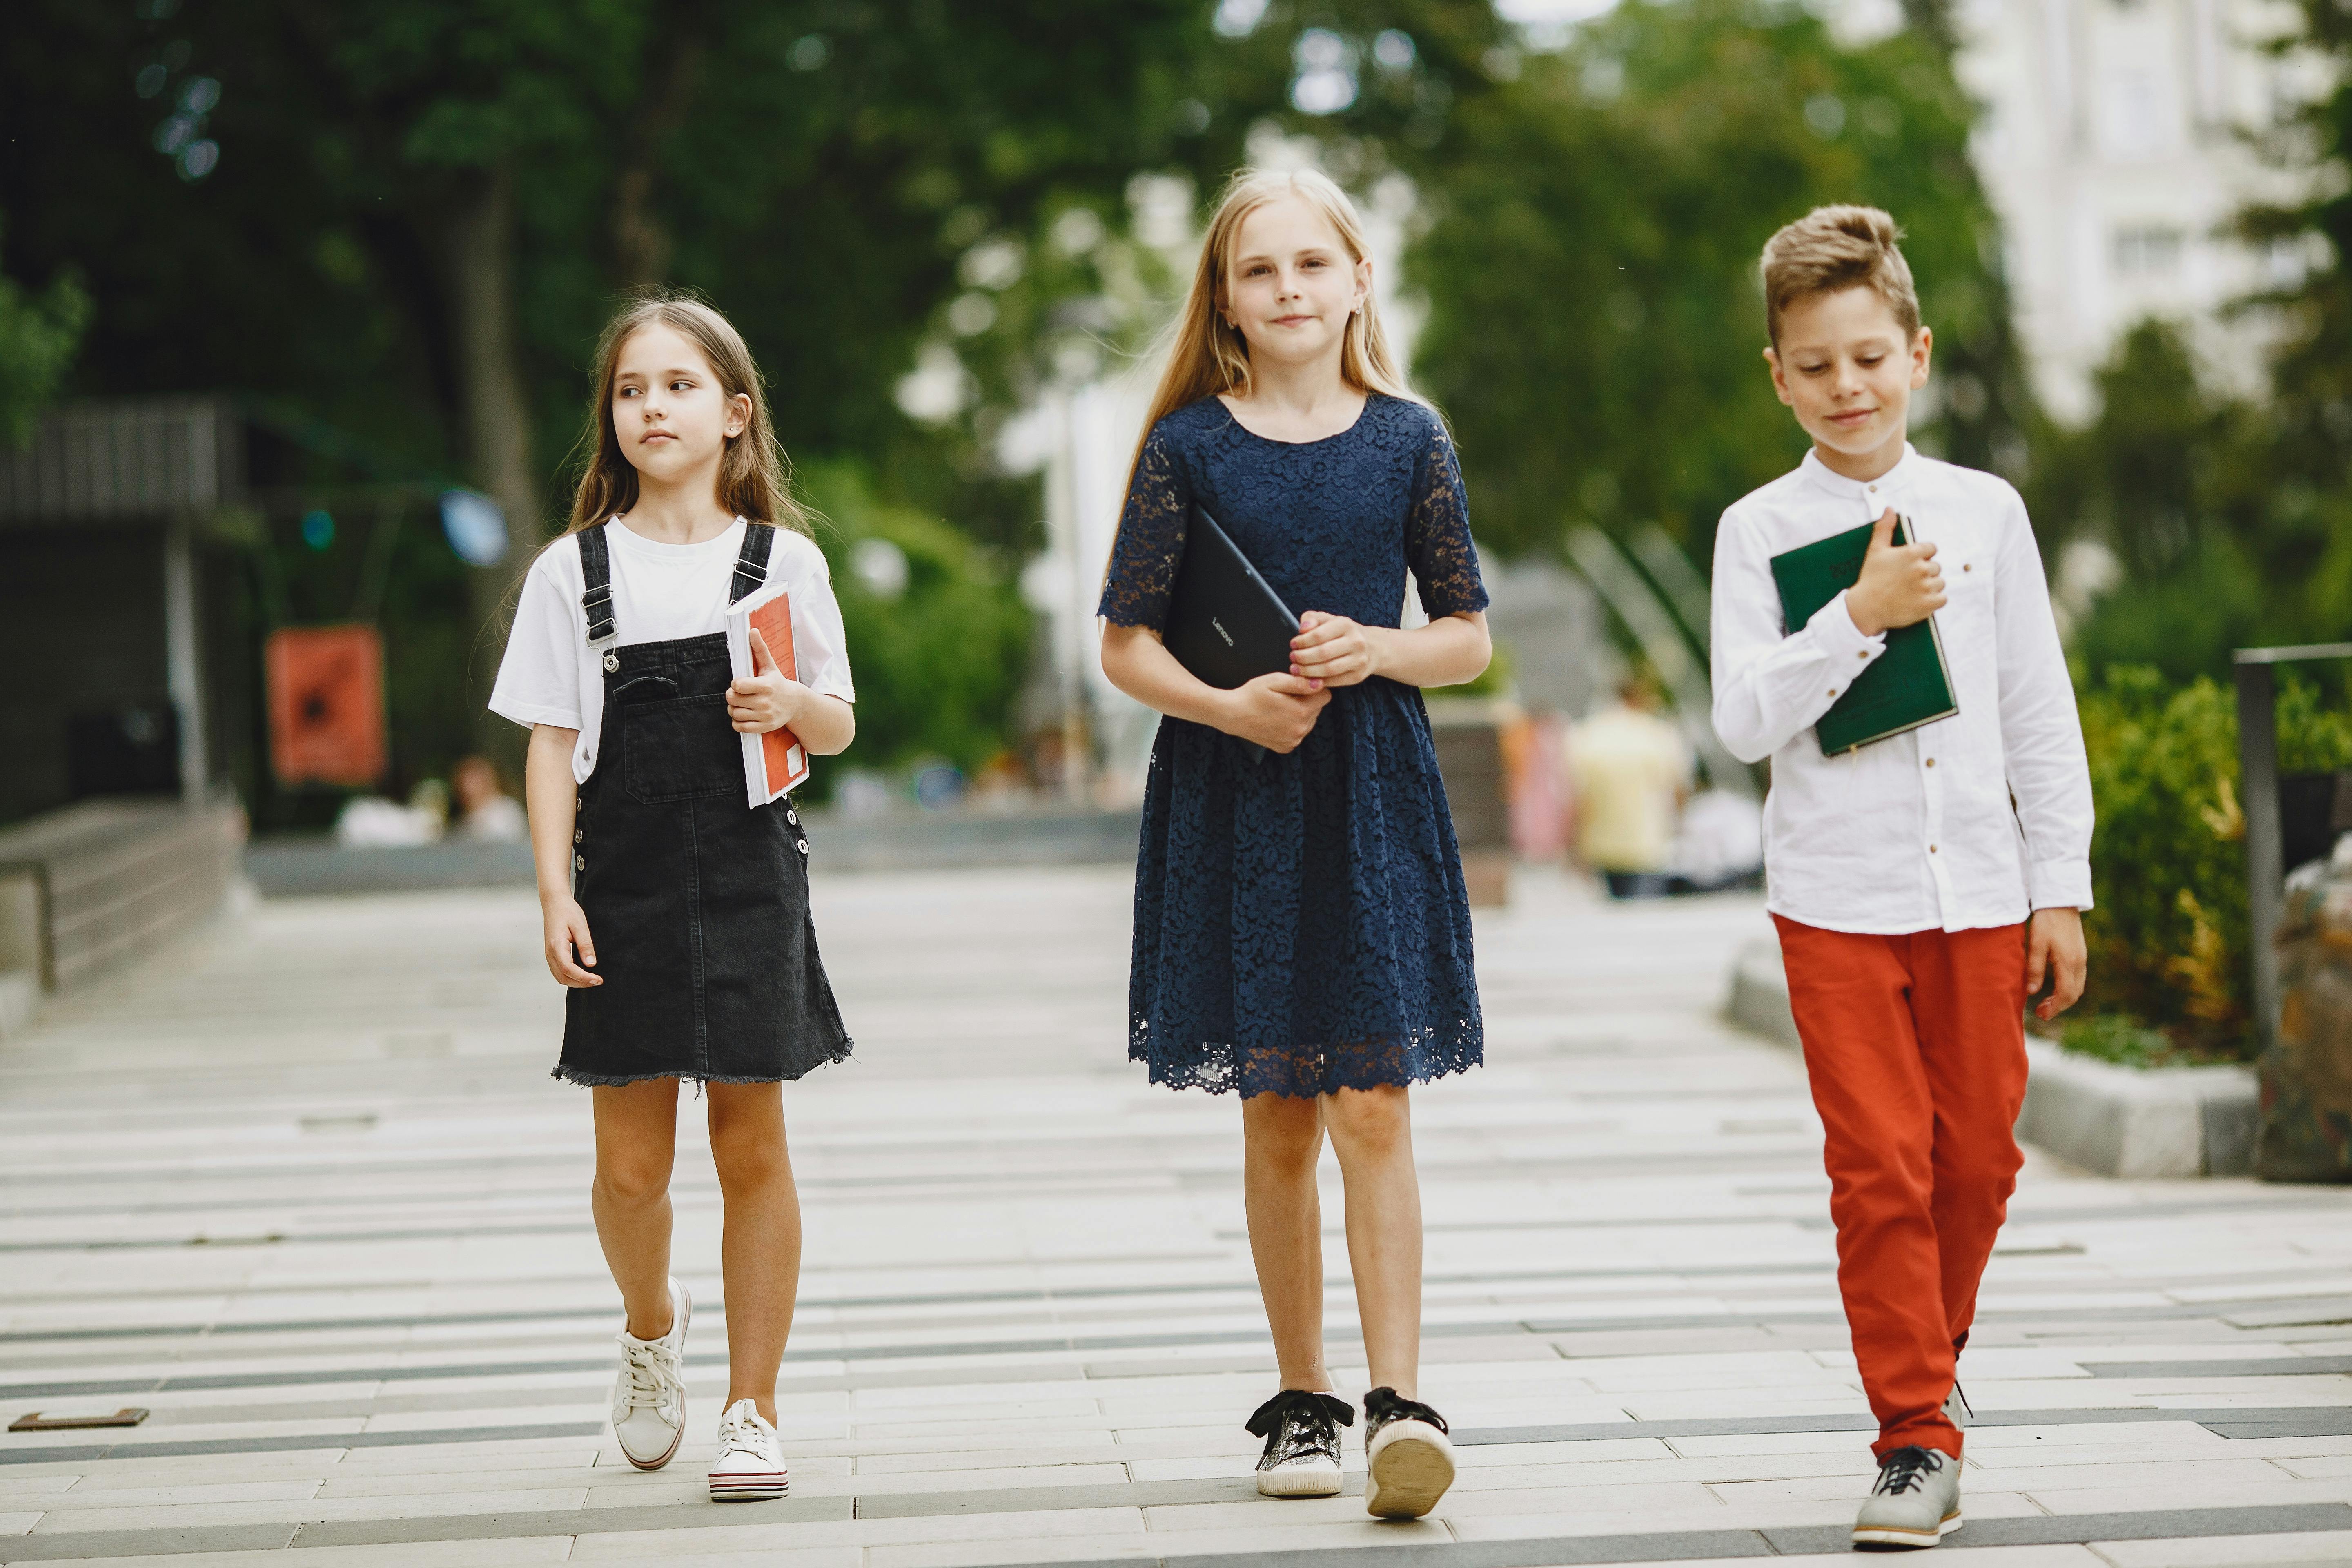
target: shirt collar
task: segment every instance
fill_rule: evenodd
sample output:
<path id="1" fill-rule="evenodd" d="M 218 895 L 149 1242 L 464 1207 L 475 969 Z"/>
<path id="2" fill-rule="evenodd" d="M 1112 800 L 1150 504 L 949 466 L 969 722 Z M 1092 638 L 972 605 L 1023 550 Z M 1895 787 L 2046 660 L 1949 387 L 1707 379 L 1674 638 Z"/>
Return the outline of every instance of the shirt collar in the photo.
<path id="1" fill-rule="evenodd" d="M 1807 479 L 1817 487 L 1842 500 L 1865 502 L 1901 492 L 1908 487 L 1920 471 L 1921 462 L 1915 449 L 1907 441 L 1898 463 L 1877 479 L 1866 483 L 1837 474 L 1821 460 L 1816 450 L 1809 447 L 1801 467 Z"/>

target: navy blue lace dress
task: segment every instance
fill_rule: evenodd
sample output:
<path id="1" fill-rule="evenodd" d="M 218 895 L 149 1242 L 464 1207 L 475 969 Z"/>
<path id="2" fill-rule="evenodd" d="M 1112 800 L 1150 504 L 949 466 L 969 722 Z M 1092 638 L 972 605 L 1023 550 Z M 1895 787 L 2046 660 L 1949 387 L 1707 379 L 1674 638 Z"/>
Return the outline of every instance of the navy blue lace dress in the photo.
<path id="1" fill-rule="evenodd" d="M 1474 974 L 1471 924 L 1458 850 L 1420 690 L 1380 677 L 1338 689 L 1298 749 L 1254 760 L 1246 744 L 1202 724 L 1164 717 L 1157 735 L 1147 788 L 1134 903 L 1129 1054 L 1160 1084 L 1295 1096 L 1425 1080 L 1479 1064 L 1484 1035 Z M 1169 415 L 1150 432 L 1126 504 L 1099 613 L 1114 625 L 1161 626 L 1195 500 L 1217 519 L 1294 612 L 1320 609 L 1381 626 L 1399 625 L 1409 565 L 1432 618 L 1486 607 L 1455 456 L 1440 421 L 1423 405 L 1375 395 L 1349 431 L 1314 443 L 1281 443 L 1249 433 L 1213 395 Z"/>

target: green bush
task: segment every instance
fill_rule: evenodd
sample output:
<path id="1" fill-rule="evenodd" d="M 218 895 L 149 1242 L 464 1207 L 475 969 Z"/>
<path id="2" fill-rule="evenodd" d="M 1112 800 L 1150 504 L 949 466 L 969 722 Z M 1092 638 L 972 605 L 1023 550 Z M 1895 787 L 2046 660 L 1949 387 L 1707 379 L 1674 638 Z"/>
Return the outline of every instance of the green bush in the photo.
<path id="1" fill-rule="evenodd" d="M 2177 1057 L 2242 1058 L 2252 1055 L 2247 902 L 2234 694 L 2209 678 L 2175 687 L 2147 667 L 2119 667 L 2079 699 L 2097 815 L 2092 854 L 2095 907 L 2085 918 L 2091 972 L 2084 1015 L 2067 1029 L 2066 1045 L 2116 1059 L 2161 1058 L 2142 1034 L 2160 1030 Z M 2352 718 L 2326 707 L 2316 687 L 2290 680 L 2279 689 L 2278 718 L 2282 772 L 2315 772 L 2352 767 Z"/>
<path id="2" fill-rule="evenodd" d="M 877 497 L 863 468 L 852 463 L 819 463 L 801 469 L 800 485 L 823 515 L 816 533 L 832 566 L 832 584 L 842 612 L 857 695 L 857 736 L 844 763 L 868 769 L 892 769 L 922 756 L 943 756 L 969 773 L 1005 747 L 1011 714 L 1025 673 L 1032 638 L 1030 616 L 1016 585 L 992 555 L 941 520 Z M 904 553 L 908 569 L 903 591 L 887 597 L 871 588 L 853 566 L 856 547 L 866 540 L 885 540 Z M 812 782 L 825 789 L 840 770 L 821 768 Z"/>

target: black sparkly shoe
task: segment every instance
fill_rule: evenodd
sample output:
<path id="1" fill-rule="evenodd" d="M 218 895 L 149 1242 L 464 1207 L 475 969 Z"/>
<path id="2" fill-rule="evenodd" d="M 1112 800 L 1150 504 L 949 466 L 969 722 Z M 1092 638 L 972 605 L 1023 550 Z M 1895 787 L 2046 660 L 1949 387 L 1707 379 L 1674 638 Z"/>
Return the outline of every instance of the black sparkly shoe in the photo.
<path id="1" fill-rule="evenodd" d="M 1353 1407 L 1330 1394 L 1286 1389 L 1261 1405 L 1246 1424 L 1249 1433 L 1266 1438 L 1265 1451 L 1256 1469 L 1258 1491 L 1269 1497 L 1318 1498 L 1339 1495 L 1342 1483 L 1339 1427 L 1354 1424 Z"/>
<path id="2" fill-rule="evenodd" d="M 1423 1517 L 1433 1509 L 1454 1479 L 1455 1466 L 1446 1422 L 1429 1405 L 1400 1397 L 1391 1387 L 1370 1390 L 1365 1399 L 1368 1477 L 1366 1494 L 1367 1512 L 1381 1518 L 1412 1519 Z"/>

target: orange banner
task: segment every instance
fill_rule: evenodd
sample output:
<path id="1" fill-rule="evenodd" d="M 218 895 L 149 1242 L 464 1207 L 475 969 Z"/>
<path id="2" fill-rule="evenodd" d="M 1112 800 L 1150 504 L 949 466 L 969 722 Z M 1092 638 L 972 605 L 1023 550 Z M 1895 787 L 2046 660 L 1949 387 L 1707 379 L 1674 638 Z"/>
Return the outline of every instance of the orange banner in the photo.
<path id="1" fill-rule="evenodd" d="M 279 629 L 267 639 L 266 664 L 273 770 L 280 783 L 365 785 L 377 783 L 388 763 L 381 632 L 370 624 Z"/>

